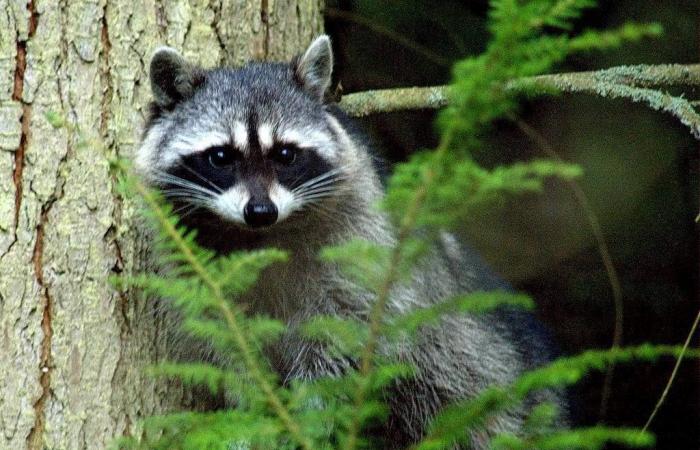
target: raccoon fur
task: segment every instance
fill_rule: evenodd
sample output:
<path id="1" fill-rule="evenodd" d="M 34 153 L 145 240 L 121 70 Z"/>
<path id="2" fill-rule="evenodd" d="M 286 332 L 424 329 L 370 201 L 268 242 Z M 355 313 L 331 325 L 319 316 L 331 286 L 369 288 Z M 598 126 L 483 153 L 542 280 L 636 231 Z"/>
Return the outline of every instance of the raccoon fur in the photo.
<path id="1" fill-rule="evenodd" d="M 375 207 L 384 194 L 374 158 L 363 135 L 357 132 L 351 120 L 325 98 L 331 79 L 333 59 L 329 37 L 322 36 L 313 41 L 304 54 L 287 63 L 251 63 L 241 69 L 217 68 L 205 71 L 186 62 L 175 50 L 164 47 L 156 51 L 149 66 L 154 101 L 135 166 L 146 181 L 159 189 L 179 207 L 182 223 L 198 231 L 199 244 L 223 254 L 236 250 L 275 247 L 288 251 L 290 262 L 266 269 L 258 283 L 243 299 L 251 313 L 264 313 L 287 323 L 290 331 L 268 352 L 272 364 L 284 381 L 340 374 L 354 362 L 328 356 L 321 345 L 304 340 L 294 330 L 299 324 L 318 314 L 366 319 L 374 297 L 342 273 L 337 266 L 318 260 L 320 248 L 358 238 L 389 246 L 395 242 L 394 230 L 385 214 Z M 503 309 L 487 315 L 444 317 L 438 325 L 424 328 L 416 340 L 400 347 L 381 350 L 416 367 L 416 377 L 395 386 L 386 396 L 391 411 L 388 421 L 380 431 L 387 448 L 401 448 L 419 440 L 432 416 L 449 402 L 474 396 L 489 385 L 510 383 L 520 374 L 553 358 L 549 339 L 529 313 Z M 415 269 L 409 282 L 393 288 L 387 308 L 389 314 L 404 313 L 418 307 L 425 307 L 461 293 L 508 288 L 488 270 L 476 255 L 446 233 Z M 488 422 L 485 431 L 471 435 L 472 447 L 483 448 L 491 434 L 520 431 L 526 407 L 504 413 Z M 545 392 L 534 395 L 530 402 L 553 401 L 566 413 L 566 402 L 559 392 Z"/>

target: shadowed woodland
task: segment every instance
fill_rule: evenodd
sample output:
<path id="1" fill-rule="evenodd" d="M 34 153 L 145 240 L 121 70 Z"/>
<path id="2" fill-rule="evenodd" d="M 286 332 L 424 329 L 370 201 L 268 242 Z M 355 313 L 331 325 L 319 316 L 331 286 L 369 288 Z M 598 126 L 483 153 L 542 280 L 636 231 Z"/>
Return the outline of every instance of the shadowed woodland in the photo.
<path id="1" fill-rule="evenodd" d="M 497 131 L 477 157 L 486 166 L 545 156 L 554 152 L 567 161 L 582 164 L 584 175 L 575 187 L 560 181 L 549 183 L 544 194 L 508 202 L 506 207 L 484 215 L 463 232 L 466 239 L 484 254 L 492 265 L 518 289 L 530 293 L 538 303 L 537 314 L 555 333 L 563 352 L 570 355 L 587 348 L 605 348 L 612 342 L 616 318 L 615 294 L 621 299 L 623 310 L 622 341 L 626 346 L 645 342 L 682 344 L 698 310 L 698 254 L 697 223 L 699 170 L 698 145 L 686 128 L 675 119 L 630 102 L 570 94 L 528 102 L 515 121 L 499 122 Z M 345 93 L 399 86 L 427 86 L 449 82 L 450 64 L 465 54 L 481 52 L 486 39 L 487 1 L 460 2 L 450 1 L 431 2 L 430 9 L 417 0 L 392 4 L 368 1 L 330 1 L 325 25 L 335 39 L 338 78 Z M 570 57 L 556 72 L 578 72 L 628 64 L 695 63 L 700 56 L 698 29 L 700 10 L 696 2 L 603 1 L 576 23 L 576 29 L 618 26 L 628 20 L 660 23 L 665 30 L 663 36 L 610 51 Z M 600 409 L 605 375 L 593 374 L 575 388 L 582 422 L 632 426 L 644 423 L 662 391 L 674 364 L 668 360 L 658 363 L 615 367 L 606 404 Z M 657 449 L 699 448 L 700 438 L 700 366 L 695 359 L 683 363 L 667 399 L 651 428 L 657 435 Z M 374 115 L 364 120 L 390 161 L 403 161 L 413 149 L 436 146 L 433 110 Z M 593 213 L 601 228 L 620 286 L 613 288 L 589 218 Z"/>

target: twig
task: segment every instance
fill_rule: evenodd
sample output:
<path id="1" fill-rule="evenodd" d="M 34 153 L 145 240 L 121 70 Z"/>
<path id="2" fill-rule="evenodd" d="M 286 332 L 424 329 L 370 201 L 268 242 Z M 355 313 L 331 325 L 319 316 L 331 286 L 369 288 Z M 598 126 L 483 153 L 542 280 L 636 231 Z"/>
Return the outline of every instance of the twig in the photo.
<path id="1" fill-rule="evenodd" d="M 615 267 L 598 218 L 582 188 L 574 179 L 568 183 L 587 218 L 592 232 L 597 244 L 599 253 L 606 271 L 612 292 L 615 318 L 613 336 L 611 348 L 621 348 L 623 337 L 624 313 L 622 295 L 622 289 L 618 273 Z M 563 162 L 563 160 L 544 136 L 524 121 L 513 118 L 519 129 L 532 140 L 547 154 L 553 159 Z M 611 363 L 605 375 L 601 396 L 599 416 L 601 420 L 605 418 L 611 392 L 612 381 L 614 374 L 615 364 Z"/>
<path id="2" fill-rule="evenodd" d="M 654 109 L 670 113 L 687 126 L 695 137 L 700 139 L 700 116 L 694 109 L 690 101 L 680 97 L 673 96 L 651 88 L 652 87 L 681 85 L 688 86 L 700 86 L 700 65 L 640 65 L 638 66 L 623 66 L 597 71 L 544 75 L 513 80 L 505 84 L 505 89 L 518 93 L 538 94 L 556 92 L 585 93 L 607 98 L 625 98 L 636 102 L 645 103 Z M 362 117 L 372 114 L 414 109 L 435 109 L 445 107 L 449 102 L 449 86 L 433 86 L 431 87 L 414 87 L 367 91 L 343 96 L 339 106 L 352 116 Z"/>
<path id="3" fill-rule="evenodd" d="M 700 86 L 700 64 L 685 65 L 673 64 L 663 64 L 659 65 L 647 65 L 619 66 L 600 70 L 535 76 L 513 81 L 509 84 L 514 88 L 519 84 L 528 84 L 532 83 L 539 84 L 546 88 L 552 87 L 569 92 L 585 91 L 589 92 L 591 86 L 596 83 L 628 85 L 647 88 L 663 86 Z"/>
<path id="4" fill-rule="evenodd" d="M 680 354 L 678 356 L 675 365 L 667 383 L 659 399 L 641 431 L 641 432 L 645 432 L 651 424 L 665 400 L 677 374 L 678 370 L 700 321 L 700 312 L 699 310 L 690 331 L 687 336 L 683 347 Z"/>
<path id="5" fill-rule="evenodd" d="M 438 55 L 428 48 L 417 43 L 394 31 L 360 15 L 334 8 L 325 8 L 324 14 L 329 17 L 352 22 L 365 27 L 378 34 L 386 37 L 411 50 L 432 62 L 441 66 L 449 67 L 450 63 L 449 59 Z"/>

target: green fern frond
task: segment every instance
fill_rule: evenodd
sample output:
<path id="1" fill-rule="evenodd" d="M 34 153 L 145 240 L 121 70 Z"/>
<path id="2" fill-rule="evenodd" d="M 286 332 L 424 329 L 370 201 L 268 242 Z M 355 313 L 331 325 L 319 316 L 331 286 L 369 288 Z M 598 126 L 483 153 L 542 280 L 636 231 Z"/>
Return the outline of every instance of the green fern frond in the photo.
<path id="1" fill-rule="evenodd" d="M 422 450 L 438 448 L 443 448 L 453 442 L 466 442 L 469 432 L 476 431 L 491 417 L 499 412 L 518 407 L 530 394 L 544 389 L 561 388 L 574 384 L 591 371 L 601 371 L 613 364 L 635 361 L 654 361 L 664 356 L 676 356 L 684 350 L 681 346 L 647 345 L 635 347 L 588 351 L 576 356 L 560 358 L 546 366 L 525 373 L 509 386 L 494 386 L 486 389 L 473 399 L 461 401 L 444 409 L 433 421 L 428 435 L 417 447 Z M 700 357 L 700 349 L 686 353 L 687 357 Z M 606 434 L 598 430 L 600 436 Z M 553 448 L 568 448 L 565 446 Z"/>

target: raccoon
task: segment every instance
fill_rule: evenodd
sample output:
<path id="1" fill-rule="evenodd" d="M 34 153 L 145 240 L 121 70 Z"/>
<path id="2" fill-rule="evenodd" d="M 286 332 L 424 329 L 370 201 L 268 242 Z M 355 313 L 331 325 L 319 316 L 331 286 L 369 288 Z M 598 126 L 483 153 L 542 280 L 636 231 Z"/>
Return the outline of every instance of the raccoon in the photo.
<path id="1" fill-rule="evenodd" d="M 243 299 L 249 312 L 267 314 L 288 323 L 289 331 L 269 352 L 270 361 L 283 382 L 342 374 L 355 362 L 327 355 L 322 345 L 302 339 L 296 331 L 299 324 L 318 314 L 366 319 L 374 297 L 332 264 L 323 262 L 317 257 L 320 248 L 358 238 L 389 246 L 395 243 L 395 231 L 385 214 L 375 206 L 384 194 L 376 160 L 365 136 L 326 96 L 331 82 L 333 58 L 330 40 L 326 35 L 316 38 L 302 55 L 287 63 L 251 63 L 240 69 L 220 68 L 205 70 L 186 62 L 173 48 L 160 47 L 150 61 L 150 77 L 154 100 L 135 164 L 143 178 L 173 200 L 185 225 L 198 231 L 198 243 L 223 255 L 235 250 L 274 247 L 288 251 L 290 262 L 266 269 L 257 285 Z M 387 448 L 401 448 L 419 440 L 433 416 L 448 402 L 473 396 L 490 385 L 509 383 L 524 371 L 552 359 L 551 342 L 530 314 L 504 309 L 484 316 L 445 316 L 438 325 L 424 328 L 415 341 L 381 351 L 415 365 L 416 377 L 396 384 L 386 396 L 391 412 L 381 431 Z M 429 306 L 460 293 L 509 288 L 486 268 L 478 256 L 445 232 L 432 250 L 422 259 L 407 282 L 392 289 L 387 308 L 389 314 L 404 313 L 416 308 Z M 486 431 L 471 435 L 473 448 L 485 448 L 489 436 L 499 432 L 519 432 L 526 409 L 519 409 L 502 414 L 488 423 Z M 566 401 L 559 392 L 543 392 L 531 401 L 554 401 L 565 413 Z"/>

